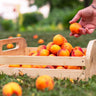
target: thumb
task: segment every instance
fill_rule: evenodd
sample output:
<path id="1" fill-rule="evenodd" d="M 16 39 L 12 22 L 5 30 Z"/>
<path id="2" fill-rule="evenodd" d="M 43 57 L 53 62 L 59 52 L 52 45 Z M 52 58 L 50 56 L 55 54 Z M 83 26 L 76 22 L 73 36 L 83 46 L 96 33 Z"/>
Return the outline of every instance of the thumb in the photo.
<path id="1" fill-rule="evenodd" d="M 79 11 L 78 12 L 71 21 L 69 21 L 70 24 L 74 23 L 80 19 L 81 15 L 81 10 Z"/>

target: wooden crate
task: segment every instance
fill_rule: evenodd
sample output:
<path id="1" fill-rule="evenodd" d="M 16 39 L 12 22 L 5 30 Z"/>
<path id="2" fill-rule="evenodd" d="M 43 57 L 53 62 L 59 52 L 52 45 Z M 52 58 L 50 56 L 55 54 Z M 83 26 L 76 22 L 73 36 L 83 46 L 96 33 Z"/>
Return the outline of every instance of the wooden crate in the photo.
<path id="1" fill-rule="evenodd" d="M 17 38 L 7 39 L 0 40 L 0 64 L 1 64 L 0 68 L 0 72 L 2 72 L 8 74 L 8 75 L 17 74 L 21 71 L 22 72 L 25 74 L 25 73 L 30 76 L 33 77 L 35 77 L 39 75 L 45 75 L 45 74 L 50 76 L 60 78 L 64 78 L 81 79 L 86 80 L 96 74 L 96 39 L 94 40 L 89 41 L 88 45 L 86 49 L 87 49 L 86 56 L 80 57 L 74 57 L 68 56 L 70 57 L 56 56 L 28 56 L 29 52 L 38 48 L 34 47 L 27 47 L 26 40 L 24 38 L 18 37 Z M 7 66 L 10 64 L 22 64 L 41 65 L 61 65 L 80 66 L 84 66 L 87 68 L 85 69 L 78 70 L 76 69 L 51 69 L 35 68 L 11 68 Z M 12 49 L 6 50 L 4 50 L 2 49 L 5 44 L 9 44 L 10 43 L 16 43 L 16 47 Z"/>

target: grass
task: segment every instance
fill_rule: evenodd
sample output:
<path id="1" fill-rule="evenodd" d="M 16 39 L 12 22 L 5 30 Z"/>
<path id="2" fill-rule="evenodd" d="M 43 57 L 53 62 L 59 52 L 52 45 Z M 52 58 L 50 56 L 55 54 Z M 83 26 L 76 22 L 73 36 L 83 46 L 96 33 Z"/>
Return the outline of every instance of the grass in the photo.
<path id="1" fill-rule="evenodd" d="M 84 81 L 80 80 L 82 81 L 75 80 L 74 83 L 71 83 L 69 79 L 65 80 L 66 79 L 60 80 L 59 80 L 55 78 L 54 79 L 55 85 L 54 90 L 50 91 L 47 90 L 47 88 L 44 92 L 40 91 L 37 90 L 35 84 L 36 79 L 37 78 L 33 79 L 29 77 L 25 74 L 24 76 L 19 76 L 21 75 L 15 76 L 17 75 L 9 76 L 7 75 L 2 73 L 1 75 L 0 73 L 0 96 L 2 96 L 2 89 L 3 85 L 4 85 L 9 82 L 13 81 L 19 83 L 21 85 L 23 92 L 23 96 L 96 96 L 96 76 L 93 76 L 92 78 L 87 81 Z M 93 33 L 89 35 L 84 36 L 84 35 L 78 38 L 72 37 L 69 36 L 69 30 L 64 30 L 66 31 L 44 32 L 43 31 L 41 32 L 33 31 L 35 32 L 0 32 L 0 39 L 4 39 L 9 37 L 10 36 L 17 37 L 15 36 L 19 33 L 26 39 L 28 46 L 38 46 L 40 45 L 36 42 L 41 38 L 44 39 L 45 43 L 44 42 L 45 46 L 48 42 L 52 41 L 53 36 L 57 34 L 61 34 L 65 37 L 66 37 L 69 42 L 74 46 L 88 47 L 87 46 L 89 41 L 95 39 L 96 37 L 96 32 Z M 35 40 L 32 36 L 36 34 L 38 34 L 39 38 Z M 24 82 L 23 83 L 17 80 L 20 79 Z"/>

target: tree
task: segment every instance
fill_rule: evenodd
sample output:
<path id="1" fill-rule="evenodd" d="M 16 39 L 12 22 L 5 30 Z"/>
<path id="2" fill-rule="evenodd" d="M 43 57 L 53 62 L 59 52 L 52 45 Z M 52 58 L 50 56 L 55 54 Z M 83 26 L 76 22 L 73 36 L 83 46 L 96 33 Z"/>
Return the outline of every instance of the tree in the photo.
<path id="1" fill-rule="evenodd" d="M 54 7 L 57 8 L 63 8 L 69 6 L 67 7 L 72 7 L 76 4 L 80 4 L 80 1 L 78 0 L 70 0 L 70 2 L 67 1 L 69 0 L 35 0 L 35 4 L 39 7 L 43 6 L 44 4 L 49 3 L 51 8 L 51 11 Z"/>

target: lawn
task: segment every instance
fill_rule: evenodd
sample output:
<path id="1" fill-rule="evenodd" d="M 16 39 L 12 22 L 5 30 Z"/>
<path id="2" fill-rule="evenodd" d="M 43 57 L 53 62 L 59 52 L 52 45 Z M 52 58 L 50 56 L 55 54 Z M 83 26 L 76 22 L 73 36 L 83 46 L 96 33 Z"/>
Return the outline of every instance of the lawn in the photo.
<path id="1" fill-rule="evenodd" d="M 22 88 L 23 92 L 23 96 L 96 96 L 96 76 L 94 76 L 90 79 L 88 81 L 84 81 L 80 80 L 82 81 L 75 80 L 72 84 L 69 79 L 65 80 L 66 79 L 60 80 L 59 80 L 55 78 L 54 79 L 55 85 L 53 90 L 52 91 L 48 91 L 47 88 L 44 92 L 40 91 L 37 90 L 35 84 L 36 79 L 37 78 L 33 79 L 27 76 L 27 74 L 26 74 L 22 76 L 21 75 L 17 76 L 14 74 L 13 76 L 9 76 L 5 74 L 1 74 L 0 77 L 0 96 L 2 96 L 2 89 L 3 85 L 4 85 L 9 82 L 14 81 L 20 84 Z M 84 35 L 78 38 L 72 37 L 69 36 L 69 30 L 63 30 L 65 31 L 61 31 L 53 32 L 55 31 L 49 32 L 42 32 L 44 31 L 40 32 L 35 31 L 33 32 L 0 32 L 0 39 L 8 38 L 10 36 L 17 37 L 15 36 L 19 33 L 26 39 L 28 46 L 34 46 L 32 47 L 38 46 L 40 45 L 36 42 L 41 38 L 44 39 L 45 43 L 44 42 L 45 46 L 48 42 L 52 41 L 53 36 L 57 34 L 61 34 L 65 37 L 66 37 L 69 42 L 74 46 L 88 47 L 87 46 L 89 41 L 95 39 L 96 37 L 96 32 L 95 32 L 92 34 L 84 36 Z M 40 37 L 37 39 L 33 39 L 32 35 L 33 36 L 34 35 L 36 34 Z"/>

